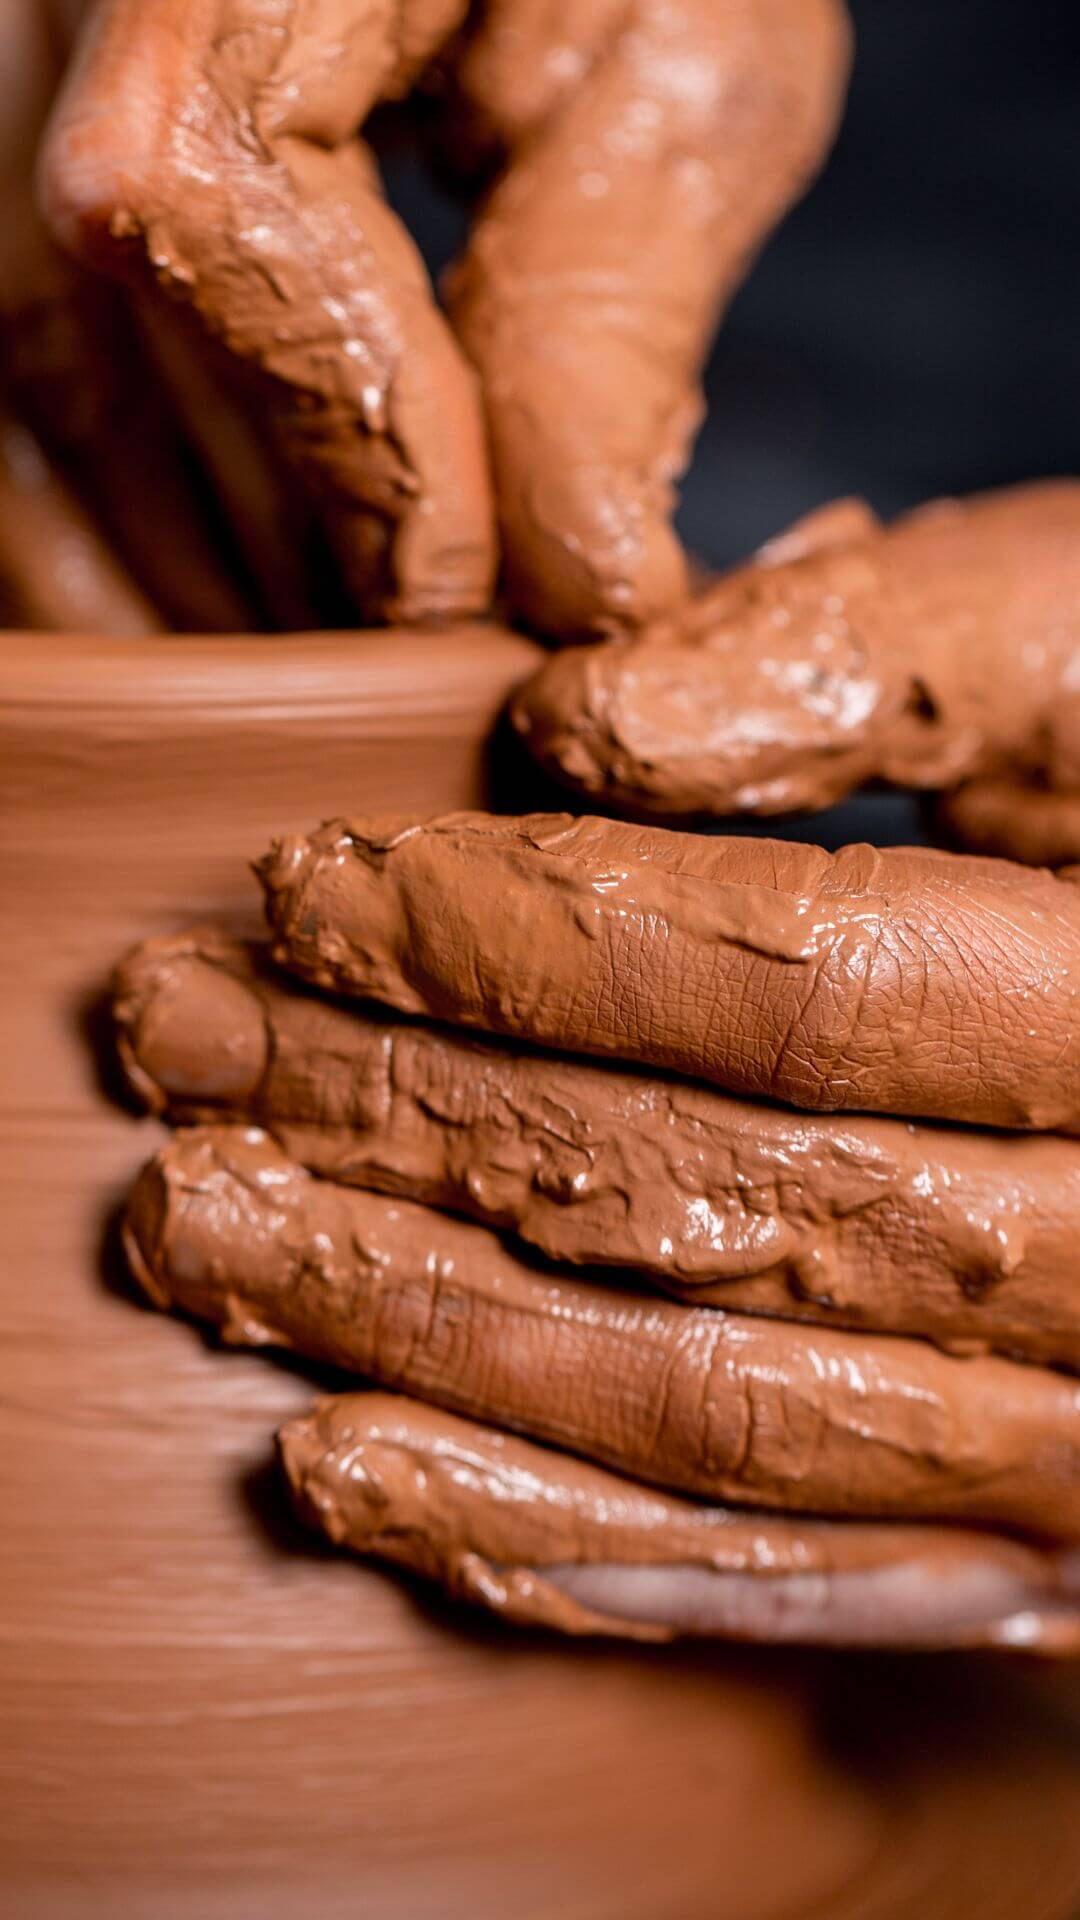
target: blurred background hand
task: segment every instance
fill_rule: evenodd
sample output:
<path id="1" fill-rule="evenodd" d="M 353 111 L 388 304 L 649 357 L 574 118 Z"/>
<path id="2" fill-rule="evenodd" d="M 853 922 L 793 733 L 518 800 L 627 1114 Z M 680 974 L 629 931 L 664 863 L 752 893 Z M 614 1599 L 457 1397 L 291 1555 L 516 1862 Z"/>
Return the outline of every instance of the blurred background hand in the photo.
<path id="1" fill-rule="evenodd" d="M 670 525 L 672 488 L 701 409 L 696 389 L 715 319 L 769 232 L 821 162 L 838 119 L 849 55 L 842 0 L 609 0 L 554 6 L 534 0 L 394 0 L 394 4 L 269 5 L 266 0 L 214 0 L 147 8 L 137 0 L 99 0 L 83 27 L 39 169 L 43 204 L 54 233 L 88 264 L 124 279 L 141 304 L 153 298 L 157 351 L 216 472 L 234 467 L 206 396 L 211 375 L 311 496 L 359 614 L 400 620 L 477 613 L 489 605 L 498 566 L 497 518 L 511 605 L 553 637 L 633 629 L 678 602 L 686 590 L 685 558 Z M 383 196 L 373 157 L 358 131 L 378 104 L 406 96 L 419 83 L 440 95 L 444 163 L 493 185 L 451 283 L 451 325 L 439 314 L 421 258 Z M 254 565 L 257 549 L 235 472 L 221 485 Z"/>

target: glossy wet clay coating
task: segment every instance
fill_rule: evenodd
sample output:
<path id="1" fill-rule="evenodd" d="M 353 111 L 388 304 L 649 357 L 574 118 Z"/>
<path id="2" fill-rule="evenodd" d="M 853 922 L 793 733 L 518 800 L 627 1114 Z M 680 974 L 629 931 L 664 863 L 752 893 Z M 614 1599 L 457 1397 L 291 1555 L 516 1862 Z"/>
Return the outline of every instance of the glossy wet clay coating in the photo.
<path id="1" fill-rule="evenodd" d="M 749 1312 L 928 1337 L 964 1351 L 987 1347 L 1080 1370 L 1080 1144 L 1059 1137 L 994 1133 L 875 1117 L 803 1115 L 655 1073 L 501 1045 L 313 993 L 272 966 L 266 948 L 206 930 L 146 941 L 117 970 L 113 1011 L 128 1082 L 145 1105 L 179 1123 L 231 1118 L 266 1127 L 294 1159 L 330 1179 L 434 1204 L 516 1233 L 556 1260 L 635 1269 L 672 1293 Z"/>
<path id="2" fill-rule="evenodd" d="M 714 320 L 763 240 L 822 159 L 837 120 L 849 56 L 841 0 L 579 0 L 574 6 L 498 0 L 466 23 L 466 0 L 398 0 L 376 7 L 220 0 L 103 0 L 64 91 L 43 159 L 44 200 L 59 237 L 98 267 L 159 284 L 190 309 L 257 383 L 257 413 L 270 415 L 279 448 L 316 494 L 354 595 L 401 618 L 479 611 L 489 597 L 498 558 L 483 413 L 486 409 L 510 586 L 525 614 L 555 634 L 580 634 L 633 626 L 674 604 L 685 589 L 684 561 L 669 524 L 671 489 L 697 415 L 696 380 Z M 355 133 L 376 103 L 403 95 L 437 55 L 456 77 L 459 146 L 509 162 L 455 280 L 453 306 L 462 347 L 435 306 L 419 255 L 382 200 L 372 160 Z"/>
<path id="3" fill-rule="evenodd" d="M 178 1132 L 148 1166 L 131 1197 L 125 1234 L 134 1270 L 154 1299 L 215 1323 L 238 1345 L 283 1345 L 481 1420 L 517 1428 L 640 1478 L 709 1498 L 791 1510 L 871 1517 L 930 1517 L 985 1522 L 1052 1539 L 1080 1539 L 1080 1386 L 1065 1374 L 993 1357 L 954 1359 L 925 1342 L 809 1327 L 667 1302 L 530 1263 L 482 1228 L 411 1203 L 346 1188 L 306 1173 L 258 1129 L 209 1128 Z"/>
<path id="4" fill-rule="evenodd" d="M 480 803 L 486 738 L 508 688 L 533 662 L 528 643 L 467 627 L 449 648 L 442 633 L 370 632 L 363 639 L 6 637 L 0 648 L 0 794 L 17 831 L 0 835 L 6 922 L 0 961 L 5 1070 L 0 1091 L 2 1433 L 0 1695 L 13 1736 L 0 1742 L 4 1908 L 20 1920 L 175 1916 L 408 1920 L 506 1920 L 541 1867 L 550 1912 L 592 1920 L 777 1920 L 832 1897 L 882 1856 L 950 1877 L 1024 1811 L 1001 1864 L 1018 1914 L 1038 1904 L 1020 1891 L 1075 1877 L 1075 1763 L 1053 1730 L 1065 1677 L 1044 1709 L 1030 1668 L 1019 1730 L 1007 1673 L 988 1668 L 960 1684 L 992 1719 L 993 1740 L 941 1705 L 938 1683 L 923 1677 L 925 1725 L 960 1729 L 963 1758 L 929 1735 L 918 1758 L 895 1737 L 887 1672 L 868 1716 L 862 1678 L 844 1663 L 829 1669 L 828 1721 L 849 1707 L 897 1761 L 883 1782 L 838 1759 L 817 1728 L 818 1663 L 668 1651 L 661 1658 L 509 1635 L 458 1615 L 294 1528 L 274 1459 L 273 1433 L 315 1401 L 311 1370 L 249 1352 L 223 1356 L 191 1324 L 137 1307 L 115 1261 L 102 1273 L 102 1230 L 161 1134 L 105 1095 L 88 1042 L 83 1010 L 133 941 L 204 915 L 257 926 L 258 894 L 247 863 L 275 830 L 326 816 L 347 792 L 358 806 L 424 809 Z M 995 1753 L 990 1781 L 975 1764 L 980 1748 Z M 721 1877 L 714 1841 L 726 1829 Z"/>
<path id="5" fill-rule="evenodd" d="M 848 847 L 838 852 L 768 840 L 700 837 L 564 814 L 507 818 L 463 812 L 420 824 L 397 817 L 335 822 L 278 843 L 260 866 L 277 959 L 318 985 L 385 1001 L 402 1010 L 575 1051 L 610 1054 L 819 1111 L 855 1109 L 1072 1133 L 1080 1129 L 1080 888 L 1045 871 L 927 850 Z"/>
<path id="6" fill-rule="evenodd" d="M 141 0 L 110 0 L 95 15 L 63 94 L 44 159 L 45 200 L 61 239 L 106 270 L 152 275 L 172 296 L 194 308 L 211 332 L 259 376 L 258 409 L 270 419 L 282 454 L 317 492 L 347 580 L 359 603 L 400 619 L 475 612 L 487 605 L 494 577 L 495 544 L 480 411 L 472 374 L 433 302 L 421 259 L 381 198 L 373 162 L 353 131 L 379 98 L 399 93 L 465 11 L 459 0 L 435 0 L 398 18 L 399 9 L 279 7 L 258 1 L 237 10 L 221 0 L 146 9 Z"/>
<path id="7" fill-rule="evenodd" d="M 514 723 L 532 753 L 569 786 L 639 815 L 678 816 L 774 813 L 828 806 L 865 781 L 879 777 L 906 787 L 937 788 L 1012 765 L 1037 769 L 1052 785 L 1080 787 L 1080 713 L 1073 681 L 1080 636 L 1080 483 L 1050 480 L 1005 492 L 924 507 L 884 530 L 859 519 L 846 502 L 842 516 L 819 516 L 701 595 L 684 612 L 619 647 L 569 650 L 544 665 L 514 700 Z"/>
<path id="8" fill-rule="evenodd" d="M 450 1593 L 522 1624 L 544 1624 L 571 1633 L 601 1632 L 644 1639 L 668 1639 L 681 1632 L 774 1642 L 916 1646 L 1017 1646 L 1061 1654 L 1080 1648 L 1080 1571 L 1074 1556 L 1049 1554 L 999 1536 L 903 1524 L 833 1523 L 713 1507 L 658 1491 L 587 1463 L 396 1396 L 372 1392 L 324 1399 L 311 1414 L 290 1421 L 278 1436 L 282 1457 L 301 1515 L 340 1545 L 404 1565 L 440 1582 Z"/>
<path id="9" fill-rule="evenodd" d="M 844 11 L 831 0 L 591 0 L 547 7 L 492 5 L 489 40 L 469 78 L 471 94 L 517 159 L 487 204 L 451 289 L 451 308 L 462 338 L 480 371 L 488 407 L 495 483 L 510 597 L 532 623 L 555 636 L 633 630 L 678 602 L 687 590 L 685 559 L 670 525 L 673 488 L 702 409 L 697 378 L 713 325 L 762 243 L 820 163 L 836 126 L 849 59 Z M 530 19 L 559 21 L 561 69 L 529 35 Z M 575 52 L 582 83 L 574 90 L 551 82 Z"/>

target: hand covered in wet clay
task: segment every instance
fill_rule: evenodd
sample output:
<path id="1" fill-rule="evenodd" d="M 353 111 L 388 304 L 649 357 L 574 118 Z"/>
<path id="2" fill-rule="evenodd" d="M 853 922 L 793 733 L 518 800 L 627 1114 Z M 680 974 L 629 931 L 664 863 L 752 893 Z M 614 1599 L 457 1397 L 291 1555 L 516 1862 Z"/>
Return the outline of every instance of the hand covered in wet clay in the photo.
<path id="1" fill-rule="evenodd" d="M 41 135 L 63 67 L 72 9 L 53 0 L 6 0 L 0 12 L 0 69 L 9 81 L 0 100 L 0 624 L 99 633 L 146 633 L 162 626 L 229 633 L 255 624 L 259 614 L 231 569 L 192 477 L 190 427 L 151 360 L 137 312 L 122 292 L 68 260 L 48 234 L 35 201 L 34 174 Z"/>
<path id="2" fill-rule="evenodd" d="M 753 562 L 717 582 L 678 617 L 621 646 L 568 650 L 541 667 L 513 704 L 517 731 L 542 765 L 578 792 L 640 817 L 764 815 L 828 806 L 872 778 L 911 788 L 946 789 L 979 778 L 950 816 L 951 829 L 974 848 L 1055 862 L 1080 856 L 1073 795 L 1080 787 L 1080 483 L 1061 480 L 924 508 L 884 528 L 858 502 L 836 502 L 770 545 Z M 1009 831 L 1010 796 L 1018 791 L 1021 805 Z"/>
<path id="3" fill-rule="evenodd" d="M 189 366 L 195 334 L 223 346 L 254 414 L 316 501 L 357 606 L 400 620 L 467 614 L 488 606 L 496 569 L 496 504 L 510 599 L 529 620 L 554 636 L 633 630 L 677 604 L 685 590 L 685 561 L 670 525 L 671 488 L 699 410 L 695 384 L 713 324 L 759 246 L 822 159 L 837 119 L 849 55 L 842 0 L 491 0 L 471 8 L 465 0 L 285 0 L 100 0 L 85 29 L 42 156 L 43 200 L 55 232 L 76 255 L 143 290 L 162 289 L 189 329 L 175 350 Z M 501 170 L 450 287 L 451 322 L 439 313 L 414 246 L 382 199 L 373 159 L 358 133 L 373 108 L 435 78 L 450 108 L 452 150 Z"/>
<path id="4" fill-rule="evenodd" d="M 133 1267 L 153 1299 L 217 1325 L 232 1342 L 283 1345 L 395 1391 L 331 1399 L 282 1435 L 283 1459 L 303 1511 L 345 1545 L 404 1562 L 514 1619 L 657 1637 L 686 1632 L 830 1643 L 1080 1645 L 1080 1281 L 1075 1252 L 1080 1206 L 1078 1027 L 1080 892 L 1064 880 L 958 857 L 702 839 L 565 818 L 461 815 L 430 823 L 355 821 L 282 843 L 261 866 L 273 937 L 270 951 L 206 932 L 147 943 L 121 966 L 114 1003 L 121 1056 L 136 1094 L 180 1127 L 138 1181 L 125 1229 Z"/>

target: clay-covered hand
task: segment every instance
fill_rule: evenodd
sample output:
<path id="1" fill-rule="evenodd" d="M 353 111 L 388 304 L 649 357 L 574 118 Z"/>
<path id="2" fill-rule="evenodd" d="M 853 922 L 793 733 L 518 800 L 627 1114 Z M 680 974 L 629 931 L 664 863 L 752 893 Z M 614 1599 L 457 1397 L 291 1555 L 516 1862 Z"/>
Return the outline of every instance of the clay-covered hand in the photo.
<path id="1" fill-rule="evenodd" d="M 1025 1135 L 867 1115 L 797 1112 L 656 1071 L 519 1047 L 308 991 L 270 961 L 268 947 L 205 930 L 148 941 L 128 957 L 117 974 L 113 1012 L 124 1073 L 141 1104 L 178 1124 L 242 1124 L 262 1128 L 320 1180 L 408 1197 L 508 1233 L 556 1263 L 634 1272 L 678 1299 L 830 1327 L 919 1336 L 959 1353 L 988 1349 L 1080 1372 L 1080 1143 L 1052 1135 Z"/>
<path id="2" fill-rule="evenodd" d="M 191 480 L 186 437 L 149 363 L 136 321 L 123 295 L 66 258 L 48 235 L 35 203 L 33 179 L 38 145 L 62 67 L 65 23 L 58 0 L 6 0 L 0 12 L 0 71 L 8 78 L 0 99 L 0 623 L 94 633 L 146 633 L 161 625 L 226 632 L 253 625 L 253 609 L 229 573 Z"/>
<path id="3" fill-rule="evenodd" d="M 513 704 L 517 730 L 540 763 L 570 787 L 633 814 L 660 818 L 776 813 L 828 806 L 867 780 L 883 779 L 905 787 L 942 790 L 977 776 L 1059 793 L 1080 790 L 1080 483 L 1060 480 L 923 508 L 886 528 L 850 501 L 823 510 L 704 593 L 685 612 L 620 646 L 568 650 L 541 667 Z M 982 844 L 1028 857 L 1041 841 L 1074 846 L 1061 810 L 1033 802 L 1023 812 L 1045 821 L 1028 836 L 986 835 Z M 990 804 L 973 799 L 955 822 L 978 844 L 973 812 Z"/>
<path id="4" fill-rule="evenodd" d="M 494 0 L 471 9 L 465 0 L 160 0 L 100 0 L 87 25 L 47 141 L 40 178 L 53 229 L 86 261 L 169 294 L 251 379 L 250 400 L 291 468 L 313 489 L 357 604 L 402 618 L 471 613 L 488 605 L 497 561 L 489 446 L 510 592 L 521 612 L 547 631 L 573 636 L 636 628 L 678 602 L 685 588 L 684 560 L 669 524 L 672 485 L 696 416 L 695 381 L 716 315 L 763 239 L 821 160 L 836 121 L 848 58 L 842 0 Z M 382 199 L 373 163 L 357 132 L 375 105 L 404 95 L 435 67 L 453 102 L 459 148 L 504 164 L 451 286 L 454 333 L 438 311 L 413 245 Z"/>
<path id="5" fill-rule="evenodd" d="M 510 1615 L 573 1627 L 919 1644 L 1024 1638 L 1050 1648 L 1077 1645 L 1080 1312 L 1072 1247 L 1080 1198 L 1080 1148 L 1073 1141 L 784 1110 L 670 1075 L 672 1064 L 730 1086 L 773 1059 L 772 1095 L 811 1090 L 806 1106 L 886 1105 L 902 1083 L 929 1111 L 974 1123 L 1029 1112 L 1020 1061 L 1073 1091 L 1078 894 L 1065 882 L 945 856 L 825 855 L 813 849 L 642 834 L 601 823 L 457 816 L 429 826 L 364 822 L 280 847 L 263 869 L 278 958 L 302 977 L 384 1005 L 329 1000 L 278 972 L 266 952 L 208 933 L 150 942 L 121 967 L 115 1002 L 121 1054 L 134 1091 L 182 1127 L 140 1178 L 127 1217 L 131 1262 L 153 1298 L 218 1325 L 233 1342 L 285 1345 L 442 1409 L 441 1414 L 369 1398 L 331 1403 L 284 1436 L 284 1459 L 305 1510 L 353 1547 L 406 1561 Z M 387 1011 L 385 1005 L 514 1037 L 502 1045 Z M 1031 1007 L 1040 992 L 1050 1052 L 1033 1045 Z M 789 1050 L 801 1076 L 778 1071 Z"/>

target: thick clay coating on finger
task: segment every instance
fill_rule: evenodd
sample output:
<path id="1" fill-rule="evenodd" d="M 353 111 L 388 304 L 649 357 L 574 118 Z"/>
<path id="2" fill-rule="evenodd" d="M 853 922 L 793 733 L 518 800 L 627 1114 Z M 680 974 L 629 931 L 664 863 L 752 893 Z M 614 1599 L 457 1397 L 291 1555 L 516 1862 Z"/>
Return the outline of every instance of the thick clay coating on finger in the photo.
<path id="1" fill-rule="evenodd" d="M 686 590 L 685 560 L 670 525 L 672 487 L 700 412 L 698 377 L 715 321 L 761 244 L 821 162 L 838 118 L 848 62 L 846 18 L 839 0 L 629 0 L 617 6 L 592 2 L 564 46 L 548 44 L 546 26 L 522 31 L 514 64 L 542 73 L 567 52 L 584 74 L 576 88 L 558 93 L 542 121 L 528 87 L 509 89 L 497 61 L 484 60 L 482 77 L 497 88 L 494 115 L 511 147 L 511 167 L 482 212 L 451 289 L 453 317 L 484 382 L 509 591 L 526 618 L 546 632 L 567 638 L 635 628 L 673 606 Z"/>
<path id="2" fill-rule="evenodd" d="M 515 105 L 501 116 L 512 150 L 511 167 L 480 217 L 452 289 L 456 324 L 483 376 L 510 593 L 527 618 L 547 632 L 568 637 L 631 629 L 667 610 L 686 590 L 685 562 L 670 525 L 673 483 L 700 411 L 697 378 L 715 320 L 764 239 L 822 159 L 836 122 L 848 63 L 843 9 L 829 0 L 693 0 L 677 9 L 655 0 L 600 7 L 601 23 L 579 52 L 585 78 L 537 124 L 537 111 Z M 521 46 L 522 66 L 543 66 Z"/>
<path id="3" fill-rule="evenodd" d="M 506 818 L 463 812 L 418 825 L 399 818 L 335 822 L 280 843 L 260 866 L 278 959 L 317 984 L 383 1000 L 400 1009 L 574 1051 L 608 1054 L 700 1077 L 738 1093 L 776 1097 L 804 1109 L 878 1111 L 1074 1133 L 1080 1126 L 1080 889 L 1044 872 L 937 852 L 852 846 L 834 854 L 792 843 L 701 837 L 562 814 Z"/>
<path id="4" fill-rule="evenodd" d="M 711 1498 L 793 1510 L 870 1516 L 969 1519 L 1064 1539 L 1080 1534 L 1080 1386 L 1060 1373 L 996 1358 L 954 1359 L 919 1341 L 842 1333 L 655 1300 L 527 1262 L 482 1228 L 411 1204 L 338 1186 L 305 1173 L 259 1130 L 205 1128 L 176 1134 L 141 1176 L 129 1206 L 126 1234 L 133 1265 L 152 1297 L 214 1322 L 239 1344 L 281 1344 L 476 1418 L 525 1431 L 644 1479 Z"/>
<path id="5" fill-rule="evenodd" d="M 903 1646 L 1017 1645 L 1062 1655 L 1080 1650 L 1080 1584 L 1068 1561 L 1003 1538 L 935 1527 L 824 1522 L 703 1505 L 648 1488 L 596 1466 L 396 1396 L 371 1392 L 325 1399 L 278 1434 L 281 1457 L 300 1514 L 338 1545 L 407 1566 L 440 1583 L 451 1593 L 521 1624 L 661 1640 L 683 1631 L 762 1641 Z"/>
<path id="6" fill-rule="evenodd" d="M 259 401 L 285 456 L 317 494 L 351 589 L 361 602 L 403 619 L 477 612 L 489 601 L 495 565 L 493 522 L 480 408 L 474 376 L 435 305 L 419 255 L 381 198 L 373 166 L 354 131 L 378 98 L 399 93 L 462 17 L 463 0 L 357 10 L 344 0 L 321 9 L 257 0 L 172 0 L 147 9 L 142 0 L 104 0 L 89 27 L 52 125 L 43 161 L 44 202 L 63 242 L 108 270 L 156 280 L 173 298 L 194 308 L 207 328 L 260 377 Z"/>
<path id="7" fill-rule="evenodd" d="M 115 547 L 117 559 L 90 559 L 93 533 L 82 536 L 85 563 L 72 559 L 72 536 L 58 540 L 57 589 L 51 594 L 39 587 L 26 601 L 38 610 L 24 624 L 64 627 L 64 604 L 85 607 L 84 619 L 69 622 L 74 631 L 143 631 L 163 620 L 181 627 L 226 632 L 251 625 L 250 610 L 227 574 L 195 499 L 176 428 L 151 381 L 120 294 L 66 260 L 47 233 L 34 198 L 34 171 L 40 139 L 61 69 L 61 51 L 42 0 L 7 0 L 0 12 L 0 72 L 10 80 L 0 95 L 0 391 L 11 414 L 38 438 L 49 461 L 58 466 L 57 485 L 71 485 L 102 530 L 95 544 Z M 135 627 L 115 588 L 124 567 L 144 604 Z M 37 546 L 35 499 L 25 505 L 25 542 Z M 108 620 L 109 595 L 116 601 L 115 625 Z M 113 588 L 104 590 L 105 573 L 112 568 Z M 92 613 L 98 599 L 107 617 Z"/>
<path id="8" fill-rule="evenodd" d="M 667 1290 L 698 1301 L 826 1324 L 922 1335 L 961 1350 L 987 1347 L 1080 1370 L 1080 1144 L 1052 1136 L 997 1134 L 873 1117 L 802 1116 L 672 1077 L 498 1045 L 306 992 L 270 966 L 266 951 L 208 931 L 147 941 L 118 970 L 113 1004 L 118 1043 L 129 1082 L 144 1103 L 180 1122 L 233 1118 L 267 1127 L 295 1160 L 334 1180 L 428 1202 L 516 1232 L 557 1260 L 637 1269 Z"/>
<path id="9" fill-rule="evenodd" d="M 1040 769 L 1066 787 L 1065 768 L 1080 761 L 1080 710 L 1069 688 L 1080 641 L 1080 484 L 1061 480 L 929 507 L 858 539 L 816 542 L 811 551 L 749 565 L 714 585 L 679 616 L 618 648 L 568 650 L 542 667 L 515 698 L 512 717 L 535 758 L 565 783 L 634 814 L 661 817 L 766 814 L 828 806 L 870 778 L 921 789 L 945 787 L 971 775 L 1017 765 Z"/>

